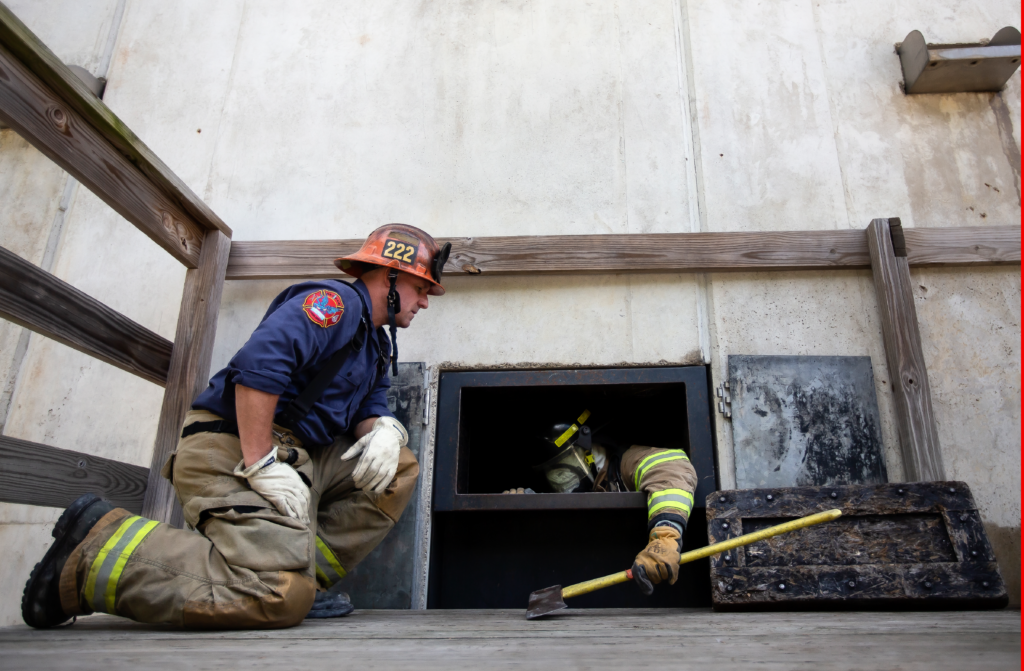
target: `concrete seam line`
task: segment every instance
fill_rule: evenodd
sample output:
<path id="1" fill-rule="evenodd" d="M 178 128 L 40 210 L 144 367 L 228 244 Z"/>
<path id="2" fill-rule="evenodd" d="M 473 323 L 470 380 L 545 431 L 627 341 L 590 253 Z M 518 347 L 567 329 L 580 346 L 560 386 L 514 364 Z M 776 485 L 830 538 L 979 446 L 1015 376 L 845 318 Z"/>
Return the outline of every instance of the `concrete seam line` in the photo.
<path id="1" fill-rule="evenodd" d="M 1009 163 L 1013 173 L 1019 206 L 1021 203 L 1021 153 L 1013 134 L 1013 127 L 1012 116 L 1003 96 L 1003 90 L 991 96 L 990 104 L 995 116 L 1003 151 Z"/>
<path id="2" fill-rule="evenodd" d="M 853 205 L 848 185 L 847 175 L 843 167 L 843 158 L 841 154 L 841 148 L 838 112 L 833 93 L 822 33 L 819 14 L 816 3 L 811 6 L 812 17 L 822 70 L 824 87 L 829 110 L 830 124 L 832 132 L 832 137 L 836 153 L 837 167 L 843 192 L 847 228 L 853 228 L 850 218 Z"/>
<path id="3" fill-rule="evenodd" d="M 12 359 L 12 364 L 3 388 L 0 392 L 0 435 L 4 435 L 13 399 L 31 335 L 31 331 L 22 327 L 19 336 Z"/>
<path id="4" fill-rule="evenodd" d="M 77 190 L 78 182 L 73 176 L 68 175 L 58 208 L 51 226 L 51 230 L 46 244 L 40 266 L 43 270 L 52 273 L 63 232 L 67 219 L 67 213 Z"/>
<path id="5" fill-rule="evenodd" d="M 53 220 L 40 265 L 41 269 L 52 273 L 53 268 L 65 225 L 67 214 L 79 184 L 75 178 L 65 173 L 66 177 L 65 185 L 58 208 Z M 18 388 L 18 384 L 32 333 L 29 329 L 22 328 L 15 349 L 7 379 L 0 393 L 0 435 L 3 435 L 10 415 L 10 411 Z"/>
<path id="6" fill-rule="evenodd" d="M 114 12 L 113 18 L 98 68 L 97 76 L 106 79 L 109 73 L 109 69 L 116 43 L 120 30 L 125 9 L 126 0 L 119 0 Z"/>
<path id="7" fill-rule="evenodd" d="M 224 95 L 220 102 L 220 108 L 216 116 L 216 125 L 213 131 L 214 139 L 210 153 L 206 176 L 206 184 L 203 194 L 204 201 L 212 200 L 214 187 L 214 175 L 216 164 L 216 158 L 224 130 L 224 115 L 231 97 L 237 72 L 242 34 L 245 27 L 250 9 L 248 2 L 243 2 L 232 50 L 231 63 L 224 89 Z"/>
<path id="8" fill-rule="evenodd" d="M 697 108 L 687 0 L 680 0 L 674 7 L 673 15 L 676 23 L 677 65 L 681 103 L 681 114 L 684 126 L 689 132 L 688 142 L 693 166 L 686 173 L 688 195 L 690 200 L 690 232 L 708 232 L 706 206 L 703 184 L 702 155 L 700 145 L 699 124 Z M 702 361 L 706 366 L 712 363 L 711 351 L 710 316 L 711 311 L 709 303 L 708 280 L 706 272 L 695 274 L 698 340 Z"/>

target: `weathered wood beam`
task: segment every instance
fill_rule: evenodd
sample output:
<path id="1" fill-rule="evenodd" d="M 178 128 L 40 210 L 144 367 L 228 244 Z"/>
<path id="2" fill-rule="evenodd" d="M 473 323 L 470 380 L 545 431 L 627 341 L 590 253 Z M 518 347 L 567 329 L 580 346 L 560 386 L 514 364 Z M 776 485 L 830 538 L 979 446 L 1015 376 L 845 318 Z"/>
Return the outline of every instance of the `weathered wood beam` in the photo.
<path id="1" fill-rule="evenodd" d="M 929 382 L 921 342 L 909 270 L 905 239 L 899 219 L 874 219 L 867 229 L 867 237 L 877 298 L 881 317 L 882 332 L 892 392 L 895 402 L 898 431 L 903 458 L 905 479 L 909 481 L 937 481 L 946 479 L 931 399 Z"/>
<path id="2" fill-rule="evenodd" d="M 136 513 L 141 512 L 148 473 L 146 468 L 112 460 L 4 436 L 0 436 L 0 501 L 12 503 L 64 508 L 84 493 L 95 493 L 117 505 Z"/>
<path id="3" fill-rule="evenodd" d="M 860 230 L 835 231 L 744 232 L 657 234 L 445 238 L 438 242 L 451 242 L 454 249 L 444 272 L 452 274 L 581 274 L 639 272 L 716 272 L 780 270 L 863 269 L 871 267 L 866 238 Z M 358 250 L 362 240 L 327 240 L 319 241 L 235 241 L 227 271 L 228 279 L 290 279 L 337 277 L 341 275 L 332 260 Z M 1020 263 L 1020 229 L 1016 227 L 980 227 L 972 228 L 916 229 L 907 237 L 912 265 L 962 265 Z"/>
<path id="4" fill-rule="evenodd" d="M 697 272 L 731 270 L 756 270 L 831 267 L 868 267 L 869 261 L 862 231 L 821 232 L 642 234 L 638 235 L 591 235 L 443 238 L 438 243 L 451 242 L 453 250 L 444 272 L 453 274 L 490 275 L 532 274 L 585 274 L 627 272 Z M 357 250 L 362 240 L 236 242 L 228 268 L 228 279 L 253 279 L 323 277 L 338 277 L 340 272 L 333 264 L 333 259 Z"/>
<path id="5" fill-rule="evenodd" d="M 187 213 L 204 230 L 218 229 L 230 238 L 232 230 L 98 98 L 2 3 L 0 3 L 0 43 L 46 85 L 55 96 L 85 119 L 108 142 L 134 165 L 154 184 Z"/>
<path id="6" fill-rule="evenodd" d="M 5 48 L 0 45 L 0 117 L 38 149 L 79 180 L 111 207 L 187 267 L 193 268 L 197 265 L 204 229 L 158 188 L 134 165 L 108 142 L 75 110 L 59 98 Z"/>
<path id="7" fill-rule="evenodd" d="M 1021 230 L 1019 226 L 992 226 L 986 227 L 913 228 L 903 229 L 906 243 L 908 264 L 912 266 L 956 266 L 1021 264 Z"/>
<path id="8" fill-rule="evenodd" d="M 145 517 L 181 526 L 181 511 L 170 482 L 161 477 L 160 471 L 165 461 L 176 448 L 184 418 L 196 396 L 208 385 L 218 315 L 231 243 L 229 238 L 219 231 L 211 231 L 206 234 L 198 269 L 188 271 L 181 303 L 167 383 L 160 416 L 143 512 Z"/>
<path id="9" fill-rule="evenodd" d="M 0 317 L 8 320 L 161 386 L 165 385 L 171 359 L 172 343 L 51 274 L 44 271 L 4 248 L 0 247 Z"/>

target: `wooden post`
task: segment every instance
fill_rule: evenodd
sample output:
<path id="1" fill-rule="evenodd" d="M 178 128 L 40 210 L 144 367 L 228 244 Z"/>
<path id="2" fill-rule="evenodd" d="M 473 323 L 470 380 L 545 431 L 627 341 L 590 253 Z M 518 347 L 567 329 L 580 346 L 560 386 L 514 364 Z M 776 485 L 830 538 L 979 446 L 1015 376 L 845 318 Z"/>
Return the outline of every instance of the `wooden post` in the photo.
<path id="1" fill-rule="evenodd" d="M 198 268 L 187 272 L 163 403 L 156 438 L 142 514 L 146 518 L 167 522 L 180 527 L 182 522 L 181 511 L 170 482 L 161 477 L 160 471 L 166 460 L 176 447 L 184 418 L 194 399 L 208 384 L 218 314 L 231 242 L 228 237 L 218 230 L 211 230 L 206 234 L 201 250 Z"/>
<path id="2" fill-rule="evenodd" d="M 868 245 L 881 318 L 885 352 L 896 408 L 897 421 L 906 481 L 933 481 L 946 479 L 930 394 L 930 389 L 922 348 L 902 227 L 899 218 L 887 219 L 874 219 L 867 228 Z"/>

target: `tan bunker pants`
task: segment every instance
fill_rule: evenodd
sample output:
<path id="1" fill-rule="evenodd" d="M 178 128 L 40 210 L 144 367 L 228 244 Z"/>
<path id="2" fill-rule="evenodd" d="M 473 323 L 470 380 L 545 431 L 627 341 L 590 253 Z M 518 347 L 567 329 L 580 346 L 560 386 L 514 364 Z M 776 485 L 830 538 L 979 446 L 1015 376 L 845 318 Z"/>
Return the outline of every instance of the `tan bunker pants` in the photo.
<path id="1" fill-rule="evenodd" d="M 396 476 L 382 494 L 368 493 L 356 488 L 351 475 L 359 459 L 342 462 L 339 457 L 353 442 L 347 438 L 308 453 L 288 431 L 275 426 L 275 441 L 282 459 L 295 449 L 295 468 L 310 481 L 310 527 L 280 513 L 232 472 L 242 457 L 238 437 L 223 433 L 198 433 L 181 440 L 163 473 L 171 478 L 191 532 L 139 517 L 117 508 L 102 518 L 68 559 L 61 577 L 61 605 L 69 615 L 105 612 L 149 623 L 167 623 L 190 628 L 274 628 L 300 624 L 311 607 L 318 582 L 328 588 L 359 563 L 393 527 L 412 496 L 420 467 L 409 448 L 402 448 Z M 184 424 L 221 419 L 205 411 L 190 411 Z"/>

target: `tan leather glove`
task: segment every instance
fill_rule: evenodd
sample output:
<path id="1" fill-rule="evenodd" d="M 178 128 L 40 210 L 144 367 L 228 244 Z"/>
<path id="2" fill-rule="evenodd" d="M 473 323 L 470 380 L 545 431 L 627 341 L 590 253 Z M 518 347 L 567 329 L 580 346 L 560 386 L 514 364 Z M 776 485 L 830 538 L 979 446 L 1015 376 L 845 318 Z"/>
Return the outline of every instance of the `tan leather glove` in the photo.
<path id="1" fill-rule="evenodd" d="M 383 492 L 388 486 L 397 472 L 400 450 L 408 441 L 408 432 L 397 419 L 389 417 L 378 417 L 373 424 L 371 430 L 348 449 L 340 458 L 346 461 L 362 454 L 352 475 L 356 486 L 366 492 Z"/>
<path id="2" fill-rule="evenodd" d="M 681 549 L 681 537 L 679 531 L 672 527 L 666 526 L 657 526 L 650 532 L 648 545 L 637 556 L 632 568 L 633 579 L 644 594 L 649 595 L 653 593 L 654 585 L 667 580 L 670 585 L 675 584 L 678 578 Z"/>
<path id="3" fill-rule="evenodd" d="M 271 452 L 246 469 L 244 460 L 239 462 L 234 471 L 234 475 L 246 479 L 252 489 L 275 506 L 282 515 L 299 519 L 305 524 L 309 524 L 309 490 L 296 470 L 288 464 L 277 460 L 277 447 L 272 445 Z"/>

